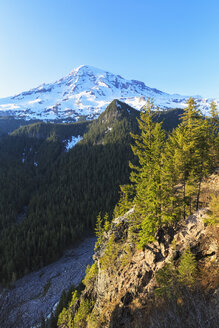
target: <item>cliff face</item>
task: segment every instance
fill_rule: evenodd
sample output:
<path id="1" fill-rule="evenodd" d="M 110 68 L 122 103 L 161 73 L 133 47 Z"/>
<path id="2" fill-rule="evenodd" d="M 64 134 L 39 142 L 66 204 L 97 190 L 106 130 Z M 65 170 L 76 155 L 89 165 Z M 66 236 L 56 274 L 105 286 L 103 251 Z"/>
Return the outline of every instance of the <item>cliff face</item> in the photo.
<path id="1" fill-rule="evenodd" d="M 128 328 L 182 328 L 186 327 L 213 328 L 219 326 L 219 291 L 218 286 L 219 282 L 218 267 L 219 259 L 218 252 L 219 230 L 218 224 L 211 225 L 206 220 L 208 216 L 208 209 L 204 208 L 191 215 L 184 221 L 180 222 L 174 226 L 159 230 L 156 236 L 155 242 L 149 244 L 143 249 L 139 249 L 137 241 L 135 208 L 132 208 L 124 215 L 113 220 L 110 230 L 104 232 L 96 246 L 94 258 L 95 262 L 88 272 L 84 281 L 86 288 L 78 300 L 70 309 L 71 325 L 59 325 L 59 327 L 117 328 L 121 327 Z M 219 192 L 219 176 L 215 175 L 203 185 L 202 204 L 206 201 L 207 191 L 213 191 L 216 196 Z"/>
<path id="2" fill-rule="evenodd" d="M 213 228 L 204 224 L 203 219 L 207 210 L 201 210 L 188 217 L 186 221 L 175 229 L 170 229 L 166 231 L 160 230 L 157 237 L 157 241 L 148 245 L 144 250 L 138 250 L 134 247 L 130 230 L 132 216 L 134 208 L 125 215 L 114 220 L 112 225 L 112 229 L 105 235 L 105 239 L 101 246 L 96 252 L 94 258 L 98 265 L 98 274 L 93 285 L 85 291 L 89 297 L 95 301 L 93 312 L 98 313 L 98 318 L 99 326 L 108 327 L 143 327 L 143 323 L 147 317 L 154 291 L 157 286 L 156 273 L 168 263 L 172 260 L 176 263 L 185 251 L 190 248 L 196 258 L 199 269 L 204 274 L 208 267 L 209 277 L 205 276 L 205 286 L 213 290 L 217 284 L 215 274 L 218 263 L 218 228 Z M 106 269 L 104 263 L 104 258 L 107 251 L 107 245 L 111 238 L 114 234 L 114 249 L 111 255 L 112 262 L 108 264 L 108 258 Z M 117 254 L 116 258 L 112 257 L 114 252 Z"/>

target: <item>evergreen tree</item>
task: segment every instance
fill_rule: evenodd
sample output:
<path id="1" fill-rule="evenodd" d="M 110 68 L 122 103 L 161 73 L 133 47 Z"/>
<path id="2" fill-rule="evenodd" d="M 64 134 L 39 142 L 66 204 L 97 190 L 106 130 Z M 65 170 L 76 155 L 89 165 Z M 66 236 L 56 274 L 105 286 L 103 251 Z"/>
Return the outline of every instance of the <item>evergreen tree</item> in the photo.
<path id="1" fill-rule="evenodd" d="M 184 218 L 194 210 L 199 208 L 199 200 L 202 180 L 210 171 L 212 167 L 211 142 L 212 129 L 215 127 L 208 119 L 201 116 L 198 106 L 193 98 L 190 98 L 184 112 L 181 116 L 181 124 L 174 130 L 169 135 L 167 139 L 165 133 L 162 129 L 162 123 L 158 123 L 153 119 L 156 114 L 155 109 L 152 101 L 148 99 L 146 108 L 141 113 L 138 121 L 141 134 L 130 134 L 136 143 L 131 146 L 133 153 L 138 160 L 138 164 L 129 163 L 132 170 L 130 177 L 132 184 L 121 187 L 121 195 L 120 200 L 114 211 L 114 215 L 121 215 L 132 206 L 135 205 L 135 217 L 137 217 L 135 224 L 140 231 L 140 245 L 143 246 L 153 240 L 158 229 L 164 225 L 169 225 L 183 217 Z M 214 118 L 215 116 L 215 108 L 212 104 Z M 214 131 L 214 140 L 218 133 Z"/>
<path id="2" fill-rule="evenodd" d="M 77 290 L 75 290 L 72 294 L 72 298 L 68 306 L 68 308 L 63 308 L 63 309 L 59 316 L 57 326 L 59 328 L 67 328 L 65 327 L 71 328 L 76 327 L 74 324 L 74 318 L 73 320 L 74 310 L 75 312 L 74 307 L 75 303 L 78 299 L 79 298 L 79 294 Z"/>
<path id="3" fill-rule="evenodd" d="M 187 250 L 182 256 L 180 260 L 180 263 L 178 268 L 179 276 L 179 280 L 188 286 L 192 285 L 195 281 L 195 277 L 197 272 L 197 263 L 195 257 L 195 255 L 189 250 Z"/>
<path id="4" fill-rule="evenodd" d="M 132 207 L 134 198 L 135 196 L 135 185 L 131 184 L 126 184 L 128 185 L 124 185 L 120 186 L 120 198 L 114 210 L 114 214 L 113 212 L 114 217 L 117 217 L 124 214 Z"/>
<path id="5" fill-rule="evenodd" d="M 209 121 L 201 116 L 197 105 L 191 97 L 188 101 L 188 105 L 182 117 L 182 122 L 172 133 L 169 137 L 169 149 L 170 157 L 173 163 L 172 166 L 175 185 L 179 187 L 176 190 L 176 203 L 181 210 L 184 218 L 185 218 L 187 214 L 191 213 L 194 208 L 198 209 L 199 205 L 199 198 L 201 186 L 203 178 L 210 170 L 209 135 Z"/>
<path id="6" fill-rule="evenodd" d="M 210 141 L 211 153 L 212 163 L 212 167 L 216 167 L 218 165 L 219 157 L 219 133 L 218 135 L 219 129 L 219 114 L 217 106 L 215 102 L 213 100 L 210 105 L 210 112 L 211 116 L 210 121 L 210 127 L 209 125 L 210 131 Z"/>
<path id="7" fill-rule="evenodd" d="M 99 213 L 96 220 L 96 226 L 94 230 L 95 230 L 95 235 L 96 233 L 97 238 L 100 238 L 102 235 L 104 231 L 103 226 L 103 220 L 101 216 L 101 213 Z"/>
<path id="8" fill-rule="evenodd" d="M 133 152 L 137 157 L 140 165 L 134 165 L 130 163 L 132 170 L 130 178 L 131 182 L 135 184 L 136 195 L 134 199 L 134 203 L 136 206 L 136 214 L 141 217 L 140 245 L 143 246 L 153 240 L 155 233 L 162 223 L 164 219 L 162 211 L 163 204 L 162 176 L 162 166 L 163 164 L 161 155 L 164 148 L 165 140 L 165 133 L 162 129 L 162 123 L 158 123 L 153 121 L 154 112 L 153 114 L 154 106 L 152 101 L 148 100 L 145 110 L 142 112 L 138 121 L 141 132 L 141 136 L 132 134 L 136 144 L 131 147 Z"/>

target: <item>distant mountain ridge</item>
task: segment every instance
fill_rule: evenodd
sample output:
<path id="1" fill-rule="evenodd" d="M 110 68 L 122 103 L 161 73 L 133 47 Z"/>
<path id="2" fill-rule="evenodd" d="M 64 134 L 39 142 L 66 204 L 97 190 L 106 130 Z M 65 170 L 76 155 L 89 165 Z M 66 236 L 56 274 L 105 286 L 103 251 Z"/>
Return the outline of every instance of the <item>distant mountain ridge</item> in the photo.
<path id="1" fill-rule="evenodd" d="M 144 106 L 148 97 L 153 98 L 155 105 L 162 109 L 177 108 L 184 108 L 189 97 L 176 94 L 168 94 L 157 89 L 148 87 L 143 82 L 135 80 L 127 80 L 120 76 L 88 65 L 82 65 L 75 69 L 67 76 L 53 83 L 45 84 L 31 90 L 23 92 L 12 97 L 4 98 L 0 99 L 0 116 L 12 116 L 15 118 L 30 120 L 31 119 L 51 121 L 56 120 L 60 120 L 64 122 L 72 121 L 76 121 L 82 118 L 89 119 L 97 118 L 106 108 L 109 103 L 116 99 L 124 102 L 138 110 Z M 203 114 L 208 114 L 210 103 L 213 99 L 203 98 L 197 95 L 196 100 Z M 219 104 L 219 99 L 215 101 Z"/>

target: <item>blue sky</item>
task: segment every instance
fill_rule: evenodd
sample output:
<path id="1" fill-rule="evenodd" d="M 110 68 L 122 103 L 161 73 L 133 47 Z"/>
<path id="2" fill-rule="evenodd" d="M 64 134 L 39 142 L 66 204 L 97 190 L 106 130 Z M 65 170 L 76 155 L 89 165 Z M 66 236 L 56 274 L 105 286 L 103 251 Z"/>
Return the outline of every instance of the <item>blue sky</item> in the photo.
<path id="1" fill-rule="evenodd" d="M 219 0 L 149 0 L 76 0 L 0 0 L 0 97 L 8 96 L 35 87 L 44 82 L 52 82 L 68 74 L 74 68 L 82 64 L 90 65 L 104 69 L 130 79 L 137 79 L 143 81 L 149 86 L 172 93 L 178 93 L 188 95 L 200 95 L 219 98 Z"/>

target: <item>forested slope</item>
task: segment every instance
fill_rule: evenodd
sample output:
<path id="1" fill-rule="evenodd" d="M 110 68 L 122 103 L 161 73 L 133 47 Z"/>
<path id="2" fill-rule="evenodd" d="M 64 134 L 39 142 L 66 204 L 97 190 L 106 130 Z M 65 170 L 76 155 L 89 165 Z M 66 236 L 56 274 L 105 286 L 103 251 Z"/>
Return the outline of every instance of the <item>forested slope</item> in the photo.
<path id="1" fill-rule="evenodd" d="M 75 290 L 70 301 L 59 315 L 58 328 L 86 328 L 91 327 L 100 328 L 115 328 L 124 327 L 128 328 L 183 327 L 217 328 L 219 323 L 218 306 L 218 285 L 219 277 L 218 273 L 219 189 L 218 167 L 219 163 L 219 126 L 218 115 L 215 102 L 211 104 L 211 119 L 205 118 L 201 115 L 196 102 L 190 97 L 187 107 L 181 117 L 181 123 L 167 135 L 161 124 L 154 120 L 153 102 L 148 101 L 147 106 L 138 119 L 140 134 L 131 134 L 135 142 L 130 146 L 138 161 L 130 162 L 130 183 L 121 187 L 121 197 L 114 210 L 112 223 L 107 216 L 98 216 L 95 232 L 98 238 L 95 248 L 94 265 L 87 267 L 85 279 L 82 281 L 86 289 L 81 293 Z"/>
<path id="2" fill-rule="evenodd" d="M 23 127 L 13 132 L 11 136 L 5 136 L 0 139 L 0 151 L 2 155 L 0 161 L 1 188 L 0 201 L 0 254 L 0 281 L 9 282 L 26 273 L 42 266 L 54 260 L 61 255 L 63 249 L 69 246 L 87 231 L 92 231 L 99 212 L 112 214 L 114 206 L 119 199 L 119 185 L 123 185 L 129 182 L 130 169 L 128 164 L 130 159 L 135 161 L 130 146 L 131 139 L 130 132 L 138 133 L 138 125 L 136 119 L 139 115 L 138 111 L 123 103 L 114 100 L 97 120 L 90 123 L 66 124 L 55 125 L 42 123 L 36 123 L 32 125 Z M 163 120 L 169 130 L 178 124 L 178 110 L 172 113 L 166 112 L 156 113 L 156 119 Z M 65 151 L 65 139 L 80 134 L 84 139 L 68 152 Z"/>

